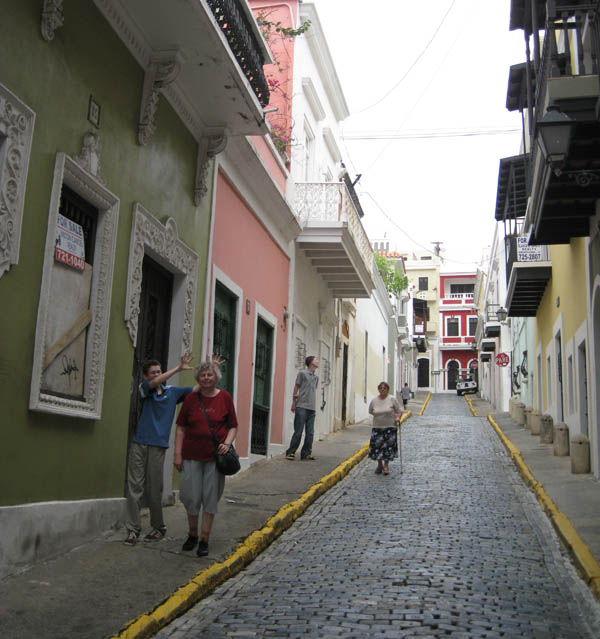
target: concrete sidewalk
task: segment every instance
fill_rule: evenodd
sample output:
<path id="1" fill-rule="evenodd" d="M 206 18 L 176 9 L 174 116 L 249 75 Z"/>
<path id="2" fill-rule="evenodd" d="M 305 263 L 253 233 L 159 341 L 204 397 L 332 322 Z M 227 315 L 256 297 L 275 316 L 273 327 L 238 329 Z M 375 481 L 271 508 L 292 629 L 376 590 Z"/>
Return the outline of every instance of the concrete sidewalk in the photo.
<path id="1" fill-rule="evenodd" d="M 81 637 L 100 638 L 117 634 L 128 622 L 151 610 L 201 571 L 228 557 L 247 536 L 264 526 L 266 521 L 283 506 L 296 499 L 309 488 L 368 443 L 371 429 L 369 420 L 329 435 L 322 441 L 315 441 L 313 448 L 316 461 L 288 461 L 283 455 L 266 460 L 227 480 L 224 496 L 220 503 L 210 542 L 210 552 L 207 558 L 197 559 L 195 552 L 183 553 L 180 548 L 187 535 L 187 520 L 185 511 L 180 503 L 164 509 L 167 537 L 161 542 L 127 547 L 122 543 L 126 535 L 124 528 L 99 537 L 57 558 L 34 566 L 22 573 L 0 581 L 0 635 L 13 639 Z M 419 392 L 408 408 L 417 414 L 427 394 Z M 148 514 L 142 520 L 144 534 L 149 531 Z"/>
<path id="2" fill-rule="evenodd" d="M 572 474 L 570 457 L 559 457 L 553 455 L 553 445 L 540 443 L 540 436 L 532 435 L 530 430 L 516 423 L 507 412 L 496 413 L 489 403 L 477 398 L 470 398 L 474 409 L 479 416 L 486 417 L 491 413 L 493 419 L 507 438 L 518 450 L 524 463 L 543 490 L 556 506 L 560 512 L 553 522 L 556 528 L 564 528 L 558 532 L 566 546 L 575 546 L 569 549 L 577 565 L 581 562 L 575 555 L 582 549 L 584 556 L 587 549 L 592 556 L 583 559 L 585 566 L 578 567 L 589 582 L 597 597 L 600 596 L 600 484 L 592 474 Z M 582 542 L 577 549 L 577 540 L 568 535 L 569 523 Z M 561 520 L 560 513 L 564 515 L 568 521 Z"/>

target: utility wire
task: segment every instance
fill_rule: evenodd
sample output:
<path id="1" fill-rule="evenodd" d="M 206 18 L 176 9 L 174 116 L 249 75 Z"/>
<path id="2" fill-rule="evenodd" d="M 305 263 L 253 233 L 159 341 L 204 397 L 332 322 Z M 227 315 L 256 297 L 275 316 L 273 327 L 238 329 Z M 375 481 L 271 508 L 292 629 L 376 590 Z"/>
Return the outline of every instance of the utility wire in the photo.
<path id="1" fill-rule="evenodd" d="M 512 134 L 520 132 L 520 128 L 514 127 L 502 127 L 494 128 L 490 128 L 454 130 L 450 129 L 446 130 L 417 130 L 401 132 L 388 132 L 384 131 L 380 132 L 364 133 L 359 132 L 353 133 L 347 133 L 343 135 L 343 139 L 348 140 L 390 140 L 413 139 L 443 138 L 487 136 Z"/>
<path id="2" fill-rule="evenodd" d="M 428 43 L 424 47 L 404 74 L 381 98 L 372 104 L 352 114 L 354 115 L 366 112 L 379 104 L 389 96 L 406 78 L 414 68 L 429 48 L 435 39 L 442 27 L 455 4 L 457 0 L 452 0 L 450 7 L 449 7 Z"/>
<path id="3" fill-rule="evenodd" d="M 436 253 L 415 240 L 403 229 L 392 218 L 378 203 L 369 192 L 361 192 L 361 196 L 366 194 L 372 201 L 386 219 L 404 235 L 412 242 L 420 248 L 432 255 L 436 255 Z M 442 259 L 449 262 L 466 265 L 478 264 L 474 261 L 469 261 L 469 262 L 452 259 L 445 256 Z"/>

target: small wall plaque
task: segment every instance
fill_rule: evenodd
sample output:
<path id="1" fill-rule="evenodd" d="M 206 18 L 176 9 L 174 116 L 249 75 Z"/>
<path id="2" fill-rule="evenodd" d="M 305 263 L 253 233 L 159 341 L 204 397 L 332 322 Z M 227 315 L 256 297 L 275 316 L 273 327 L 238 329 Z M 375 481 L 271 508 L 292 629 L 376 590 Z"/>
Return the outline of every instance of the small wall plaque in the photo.
<path id="1" fill-rule="evenodd" d="M 89 122 L 93 124 L 96 128 L 100 128 L 100 114 L 101 108 L 99 104 L 95 100 L 91 94 L 89 98 L 88 113 L 88 118 Z"/>

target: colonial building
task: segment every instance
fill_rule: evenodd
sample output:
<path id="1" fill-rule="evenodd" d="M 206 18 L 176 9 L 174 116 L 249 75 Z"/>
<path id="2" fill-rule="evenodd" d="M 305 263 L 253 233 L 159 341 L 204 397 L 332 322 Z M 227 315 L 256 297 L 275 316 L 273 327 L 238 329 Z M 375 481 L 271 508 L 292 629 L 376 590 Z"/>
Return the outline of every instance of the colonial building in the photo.
<path id="1" fill-rule="evenodd" d="M 259 28 L 245 2 L 168 3 L 152 0 L 143 3 L 113 0 L 46 2 L 28 0 L 3 5 L 0 33 L 0 282 L 3 385 L 0 391 L 4 408 L 4 443 L 0 475 L 3 534 L 0 544 L 0 575 L 68 548 L 122 520 L 128 442 L 137 422 L 137 389 L 142 361 L 150 356 L 160 360 L 164 370 L 174 366 L 185 351 L 201 356 L 215 175 L 212 156 L 229 140 L 268 133 L 263 110 L 270 97 L 262 69 L 267 53 Z M 165 500 L 172 495 L 172 463 L 165 463 Z M 192 383 L 189 373 L 171 383 Z"/>
<path id="2" fill-rule="evenodd" d="M 440 313 L 440 271 L 442 260 L 440 256 L 428 251 L 404 253 L 405 266 L 413 299 L 413 320 L 412 329 L 413 343 L 417 350 L 416 361 L 416 384 L 414 388 L 434 391 L 438 390 L 439 363 Z"/>
<path id="3" fill-rule="evenodd" d="M 456 385 L 459 380 L 468 378 L 477 380 L 477 373 L 478 361 L 475 340 L 478 319 L 476 307 L 474 303 L 474 294 L 476 277 L 476 273 L 441 273 L 440 278 L 440 314 L 441 334 L 439 350 L 440 354 L 440 371 L 438 391 L 456 391 Z"/>
<path id="4" fill-rule="evenodd" d="M 530 403 L 531 408 L 551 416 L 555 422 L 567 423 L 571 437 L 578 436 L 577 443 L 589 442 L 592 471 L 600 477 L 600 394 L 597 388 L 597 374 L 600 364 L 600 246 L 598 204 L 600 193 L 599 153 L 600 125 L 597 118 L 599 93 L 598 60 L 599 24 L 597 3 L 532 0 L 528 2 L 511 1 L 510 28 L 522 30 L 527 38 L 523 63 L 510 67 L 506 108 L 522 112 L 524 125 L 522 153 L 501 160 L 495 216 L 505 227 L 507 293 L 504 305 L 511 321 L 512 343 L 512 391 Z"/>

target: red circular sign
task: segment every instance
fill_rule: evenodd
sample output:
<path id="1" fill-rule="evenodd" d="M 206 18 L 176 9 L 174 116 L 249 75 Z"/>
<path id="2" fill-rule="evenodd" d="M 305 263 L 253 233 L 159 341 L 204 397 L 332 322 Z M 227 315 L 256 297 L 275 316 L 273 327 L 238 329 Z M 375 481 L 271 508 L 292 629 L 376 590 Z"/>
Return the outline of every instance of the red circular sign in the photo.
<path id="1" fill-rule="evenodd" d="M 500 366 L 506 366 L 510 363 L 510 358 L 508 354 L 504 353 L 500 353 L 496 356 L 495 360 L 497 365 Z"/>
<path id="2" fill-rule="evenodd" d="M 475 360 L 469 364 L 469 365 L 471 369 L 477 369 L 478 367 L 478 362 Z"/>

